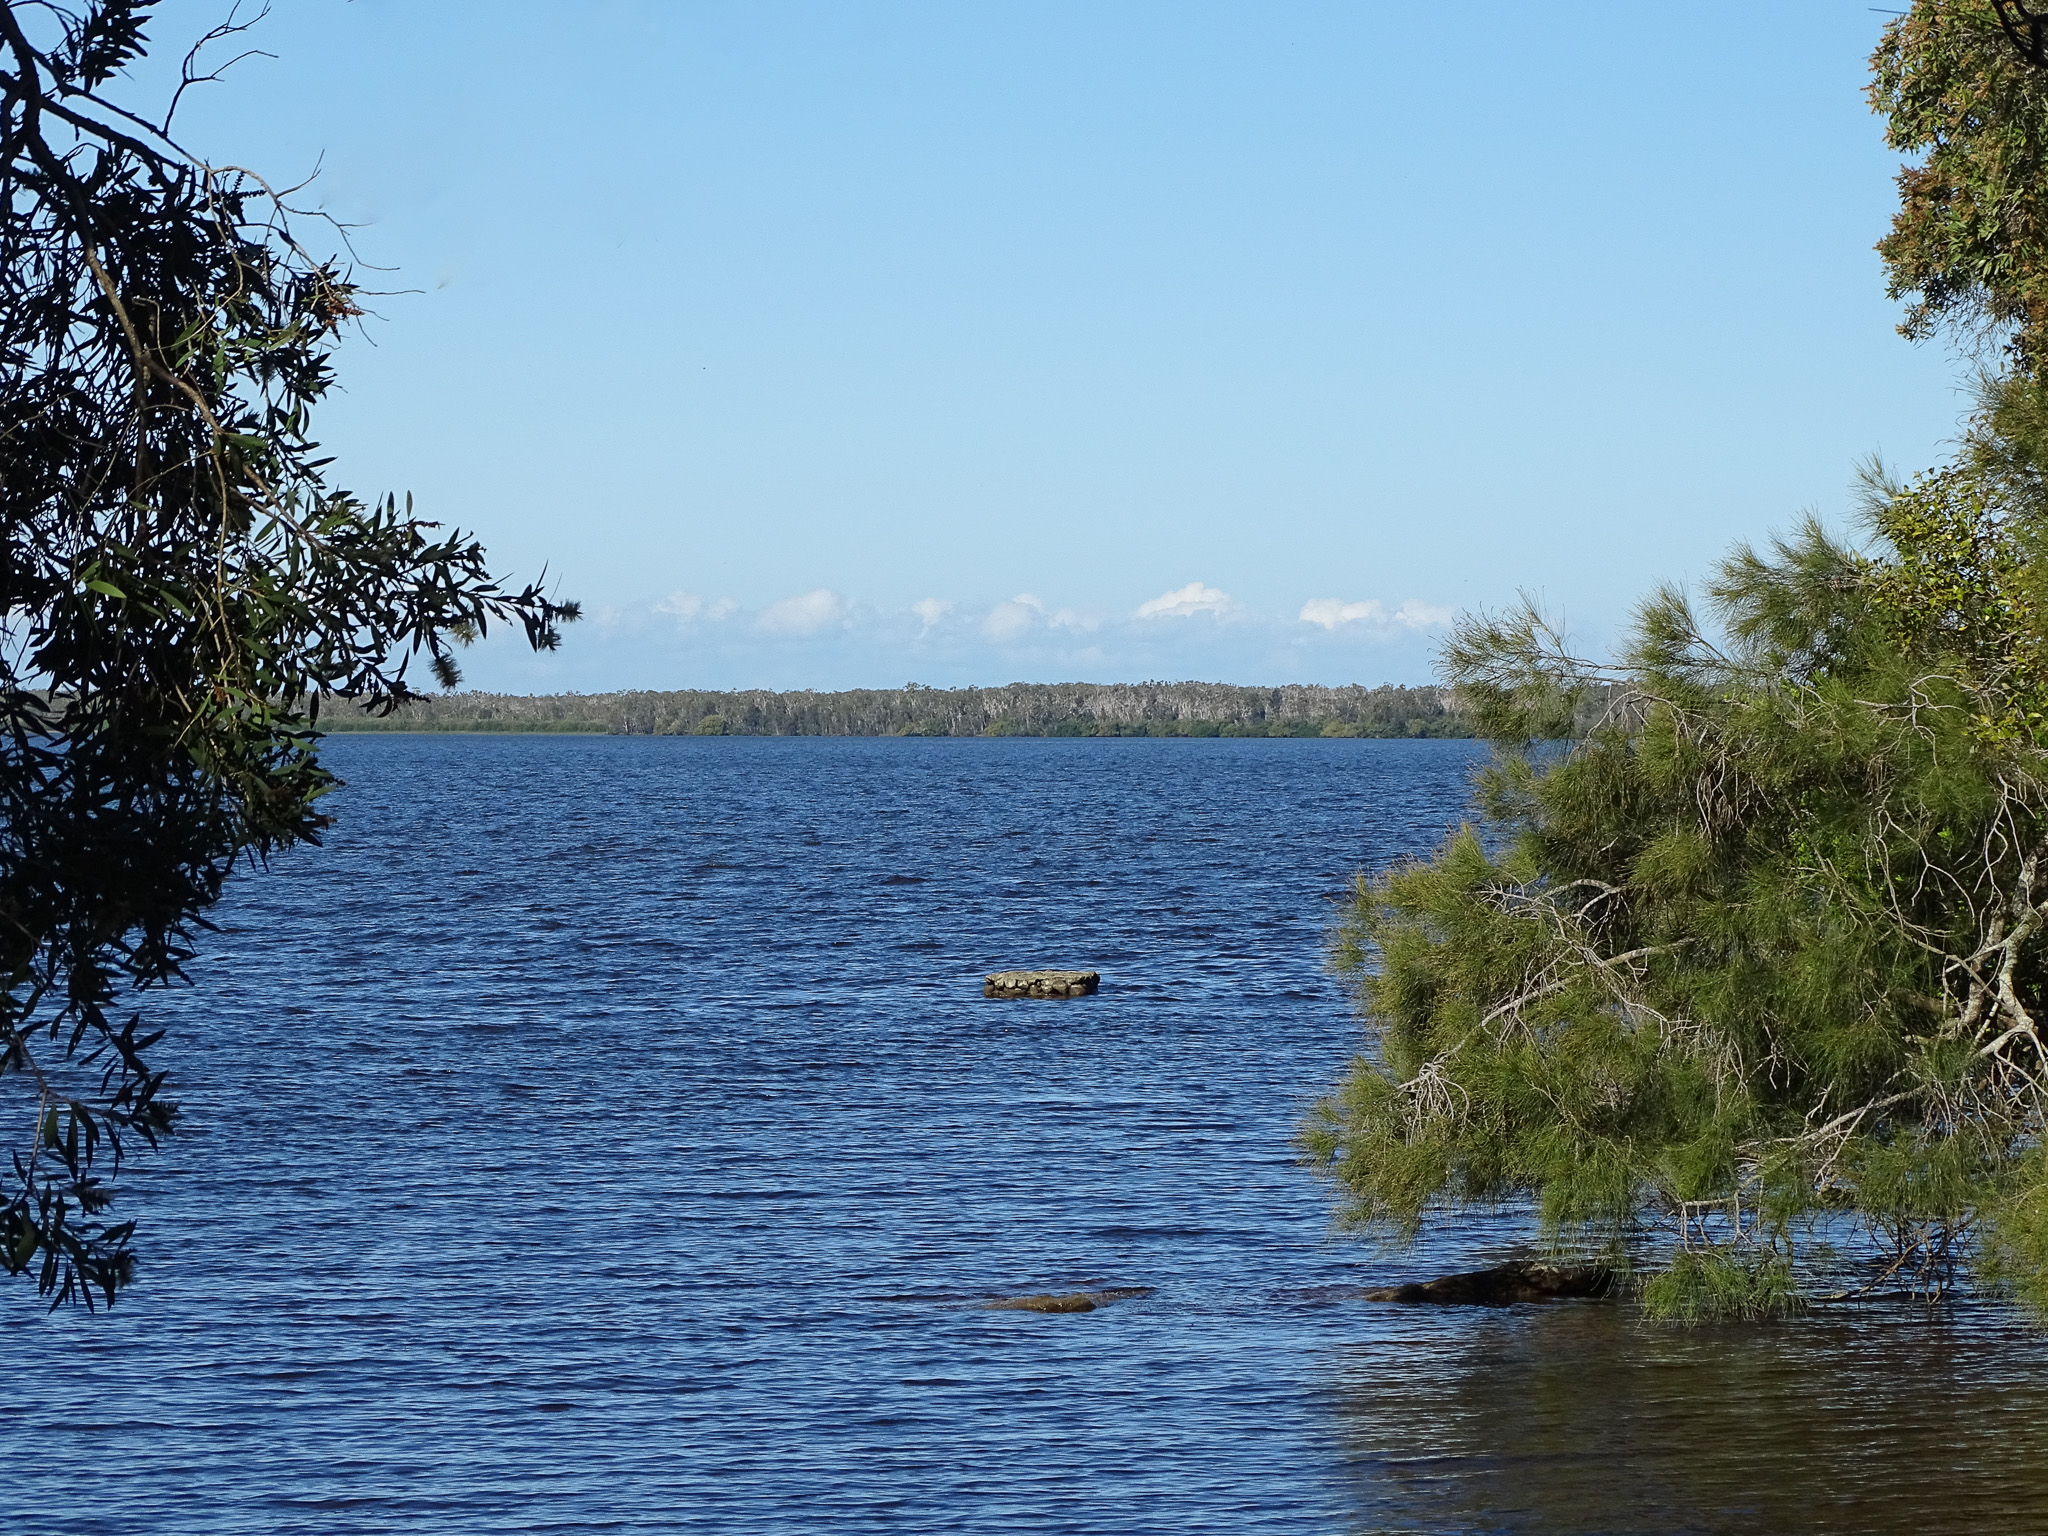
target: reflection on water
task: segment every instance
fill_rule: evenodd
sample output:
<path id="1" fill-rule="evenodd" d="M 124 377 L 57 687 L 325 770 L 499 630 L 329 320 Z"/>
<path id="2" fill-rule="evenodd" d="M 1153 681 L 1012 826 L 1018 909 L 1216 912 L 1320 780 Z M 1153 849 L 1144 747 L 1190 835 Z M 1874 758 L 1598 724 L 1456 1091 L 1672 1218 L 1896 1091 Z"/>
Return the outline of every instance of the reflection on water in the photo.
<path id="1" fill-rule="evenodd" d="M 2029 1323 L 2000 1308 L 1968 1308 L 1941 1322 L 1907 1306 L 1772 1325 L 1682 1330 L 1647 1324 L 1625 1306 L 1570 1303 L 1493 1311 L 1404 1309 L 1402 1327 L 1342 1352 L 1332 1387 L 1348 1469 L 1355 1482 L 1358 1532 L 1667 1533 L 1769 1532 L 1895 1533 L 2048 1531 L 2048 1344 Z"/>

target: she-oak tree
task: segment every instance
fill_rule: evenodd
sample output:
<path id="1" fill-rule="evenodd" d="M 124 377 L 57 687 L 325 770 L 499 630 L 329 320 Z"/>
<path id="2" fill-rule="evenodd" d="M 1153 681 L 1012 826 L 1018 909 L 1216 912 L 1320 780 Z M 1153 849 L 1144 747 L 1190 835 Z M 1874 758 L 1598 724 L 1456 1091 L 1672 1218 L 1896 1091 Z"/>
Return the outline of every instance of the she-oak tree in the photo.
<path id="1" fill-rule="evenodd" d="M 1811 523 L 1765 553 L 1738 548 L 1709 587 L 1712 630 L 1675 588 L 1646 600 L 1619 666 L 1574 658 L 1533 609 L 1463 621 L 1442 663 L 1497 747 L 1479 787 L 1483 826 L 1461 829 L 1436 856 L 1361 880 L 1335 958 L 1355 983 L 1372 1044 L 1303 1132 L 1309 1159 L 1335 1183 L 1347 1222 L 1404 1239 L 1438 1206 L 1531 1198 L 1551 1238 L 1596 1241 L 1641 1274 L 1652 1311 L 1679 1317 L 1773 1314 L 1816 1299 L 1899 1289 L 1937 1298 L 1968 1274 L 2048 1304 L 2048 608 L 2048 25 L 2018 0 L 1919 0 L 1884 29 L 1870 91 L 1894 147 L 1920 158 L 1900 173 L 1901 209 L 1881 249 L 1911 337 L 1946 326 L 2004 347 L 1956 463 L 1904 485 L 1866 475 L 1867 545 L 1845 546 Z M 1596 728 L 1564 745 L 1575 710 L 1605 682 L 1611 707 Z"/>
<path id="2" fill-rule="evenodd" d="M 308 426 L 329 384 L 337 333 L 362 312 L 347 268 L 302 246 L 287 199 L 247 171 L 205 164 L 173 138 L 177 96 L 199 80 L 194 49 L 165 115 L 151 120 L 109 92 L 145 49 L 151 0 L 0 3 L 0 972 L 0 1264 L 60 1302 L 111 1303 L 132 1274 L 134 1224 L 111 1219 L 109 1177 L 138 1143 L 153 1147 L 177 1115 L 134 993 L 175 981 L 233 864 L 318 838 L 333 777 L 312 751 L 320 696 L 347 695 L 383 711 L 416 696 L 411 669 L 422 662 L 443 687 L 457 680 L 452 651 L 498 623 L 517 623 L 535 648 L 554 648 L 575 607 L 493 579 L 477 542 L 417 518 L 393 498 L 367 504 L 335 486 Z M 231 22 L 204 40 L 216 44 L 242 30 Z"/>

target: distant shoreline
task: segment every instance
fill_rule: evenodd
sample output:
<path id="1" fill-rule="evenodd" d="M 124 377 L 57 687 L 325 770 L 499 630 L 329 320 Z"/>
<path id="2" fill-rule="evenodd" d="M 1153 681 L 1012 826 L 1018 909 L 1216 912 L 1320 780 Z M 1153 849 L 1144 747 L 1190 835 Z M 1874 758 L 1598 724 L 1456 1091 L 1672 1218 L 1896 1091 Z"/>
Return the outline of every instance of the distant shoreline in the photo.
<path id="1" fill-rule="evenodd" d="M 522 696 L 475 692 L 433 696 L 379 720 L 339 698 L 324 700 L 317 727 L 326 733 L 659 735 L 1187 738 L 1472 738 L 1473 726 L 1446 688 L 1291 685 L 1270 688 L 1193 682 L 1129 684 L 1015 684 L 992 688 L 928 688 L 838 691 L 692 690 Z"/>
<path id="2" fill-rule="evenodd" d="M 917 732 L 865 733 L 626 732 L 580 725 L 563 729 L 540 726 L 440 726 L 402 725 L 387 727 L 331 726 L 324 716 L 316 731 L 320 736 L 433 737 L 452 735 L 578 737 L 652 736 L 671 738 L 862 740 L 951 740 L 955 741 L 1048 740 L 1477 740 L 1473 732 L 1404 733 L 1334 730 L 1312 732 L 1264 731 L 1225 728 L 1205 729 L 1216 722 L 1193 722 L 1188 730 L 1129 731 L 1033 732 L 1014 731 L 936 736 Z"/>

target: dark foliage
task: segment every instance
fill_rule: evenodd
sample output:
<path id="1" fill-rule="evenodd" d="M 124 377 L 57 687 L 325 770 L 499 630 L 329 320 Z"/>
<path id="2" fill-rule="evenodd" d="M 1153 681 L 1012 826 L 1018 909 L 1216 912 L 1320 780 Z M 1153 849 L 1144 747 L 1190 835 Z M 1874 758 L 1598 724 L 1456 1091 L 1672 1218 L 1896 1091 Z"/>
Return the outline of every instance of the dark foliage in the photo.
<path id="1" fill-rule="evenodd" d="M 329 387 L 336 331 L 361 312 L 348 270 L 297 242 L 286 201 L 248 171 L 210 167 L 178 148 L 169 116 L 150 121 L 103 93 L 146 48 L 147 2 L 0 5 L 0 664 L 0 1125 L 25 1132 L 0 1186 L 0 1261 L 58 1302 L 112 1300 L 132 1273 L 132 1223 L 110 1221 L 107 1177 L 136 1142 L 154 1146 L 176 1117 L 131 993 L 176 980 L 232 863 L 318 837 L 320 797 L 336 783 L 310 750 L 317 697 L 341 691 L 386 711 L 412 698 L 415 662 L 452 687 L 454 647 L 508 620 L 545 648 L 574 610 L 494 582 L 476 542 L 418 519 L 392 498 L 368 505 L 329 484 L 308 415 Z M 199 82 L 194 50 L 179 88 Z"/>

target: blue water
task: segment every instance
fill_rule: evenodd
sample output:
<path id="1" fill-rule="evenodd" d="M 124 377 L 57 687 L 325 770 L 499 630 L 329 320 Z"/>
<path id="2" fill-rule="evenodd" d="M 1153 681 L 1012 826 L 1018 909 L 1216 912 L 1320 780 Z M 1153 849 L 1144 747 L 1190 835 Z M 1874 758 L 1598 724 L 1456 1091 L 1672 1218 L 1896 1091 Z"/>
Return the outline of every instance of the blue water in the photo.
<path id="1" fill-rule="evenodd" d="M 45 1315 L 26 1285 L 0 1292 L 0 1508 L 12 1529 L 86 1532 L 681 1531 L 1380 1532 L 2048 1529 L 2048 1360 L 2033 1329 L 1995 1307 L 1683 1335 L 1647 1327 L 1615 1305 L 1444 1311 L 1363 1303 L 1358 1287 L 1485 1262 L 1519 1237 L 1514 1214 L 1455 1222 L 1396 1258 L 1331 1238 L 1327 1199 L 1288 1147 L 1308 1100 L 1338 1075 L 1358 1035 L 1321 955 L 1334 895 L 1356 868 L 1429 849 L 1459 814 L 1475 749 L 1453 742 L 891 740 L 344 737 L 327 750 L 348 781 L 331 841 L 236 882 L 188 994 L 161 999 L 185 1132 L 123 1179 L 144 1226 L 142 1279 L 109 1316 Z M 1100 995 L 1056 1004 L 984 1001 L 982 973 L 1025 964 L 1100 968 Z M 1112 1287 L 1154 1288 L 1082 1316 L 988 1310 L 991 1298 Z"/>

